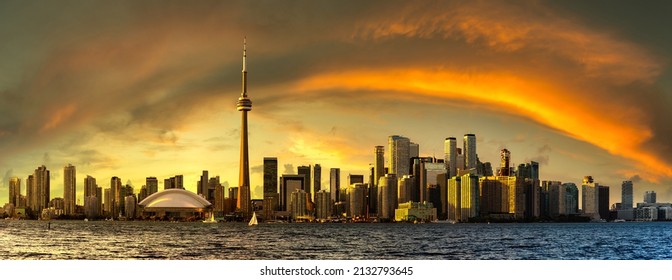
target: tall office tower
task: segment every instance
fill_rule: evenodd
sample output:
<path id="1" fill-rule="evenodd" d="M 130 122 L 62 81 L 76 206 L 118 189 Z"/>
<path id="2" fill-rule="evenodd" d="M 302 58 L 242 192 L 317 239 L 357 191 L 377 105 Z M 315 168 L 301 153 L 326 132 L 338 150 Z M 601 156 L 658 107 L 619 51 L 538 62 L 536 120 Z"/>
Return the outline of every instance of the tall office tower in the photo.
<path id="1" fill-rule="evenodd" d="M 116 176 L 112 176 L 110 185 L 112 204 L 110 208 L 110 213 L 112 214 L 112 218 L 117 218 L 122 210 L 123 211 L 122 207 L 123 203 L 123 198 L 124 196 L 122 192 L 123 190 L 121 179 Z"/>
<path id="2" fill-rule="evenodd" d="M 128 195 L 124 197 L 124 216 L 129 219 L 134 219 L 136 216 L 137 203 L 137 199 L 135 195 Z"/>
<path id="3" fill-rule="evenodd" d="M 646 191 L 644 195 L 644 202 L 647 203 L 656 203 L 656 195 L 655 191 Z"/>
<path id="4" fill-rule="evenodd" d="M 423 167 L 424 172 L 422 180 L 422 185 L 420 185 L 419 199 L 418 202 L 430 201 L 428 192 L 427 190 L 434 187 L 438 187 L 437 175 L 441 174 L 445 174 L 447 171 L 444 163 L 439 163 L 427 162 L 423 163 Z M 433 202 L 434 206 L 440 206 Z"/>
<path id="5" fill-rule="evenodd" d="M 19 199 L 21 191 L 20 188 L 20 178 L 16 177 L 11 177 L 9 181 L 9 203 L 13 204 L 17 208 L 19 204 Z"/>
<path id="6" fill-rule="evenodd" d="M 446 166 L 447 174 L 447 178 L 451 178 L 457 174 L 456 169 L 457 165 L 456 164 L 457 156 L 456 137 L 449 137 L 445 139 L 444 146 L 444 150 L 445 156 L 444 163 Z"/>
<path id="7" fill-rule="evenodd" d="M 501 161 L 498 176 L 511 176 L 511 174 L 510 169 L 511 171 L 510 162 L 510 154 L 509 150 L 505 149 L 500 150 L 500 155 Z"/>
<path id="8" fill-rule="evenodd" d="M 206 200 L 209 199 L 208 195 L 209 175 L 207 170 L 203 170 L 199 182 L 198 180 L 197 190 L 197 194 L 200 195 L 206 199 Z"/>
<path id="9" fill-rule="evenodd" d="M 633 209 L 633 182 L 631 181 L 623 181 L 622 186 L 622 194 L 621 209 L 624 210 L 628 210 Z"/>
<path id="10" fill-rule="evenodd" d="M 321 167 L 319 164 L 315 164 L 313 167 L 313 193 L 316 195 L 321 189 Z"/>
<path id="11" fill-rule="evenodd" d="M 216 200 L 215 195 L 216 190 L 217 192 L 217 188 L 220 184 L 220 178 L 219 176 L 215 176 L 208 179 L 207 190 L 207 195 L 208 193 L 207 200 L 210 201 L 214 206 Z"/>
<path id="12" fill-rule="evenodd" d="M 331 196 L 329 192 L 325 190 L 321 190 L 316 193 L 316 197 L 315 201 L 316 205 L 316 219 L 329 219 L 332 214 L 332 210 L 333 206 L 331 202 Z"/>
<path id="13" fill-rule="evenodd" d="M 214 197 L 215 197 L 214 202 L 214 211 L 220 213 L 224 211 L 225 190 L 223 185 L 219 184 L 215 186 Z"/>
<path id="14" fill-rule="evenodd" d="M 104 201 L 103 210 L 105 214 L 105 216 L 109 217 L 113 217 L 112 211 L 113 209 L 113 202 L 111 188 L 108 188 L 104 190 Z"/>
<path id="15" fill-rule="evenodd" d="M 237 103 L 237 110 L 241 112 L 242 119 L 241 128 L 240 164 L 239 173 L 239 190 L 237 200 L 237 209 L 242 212 L 244 217 L 249 217 L 251 210 L 251 199 L 250 188 L 249 167 L 248 144 L 248 130 L 247 115 L 248 111 L 251 111 L 252 103 L 247 94 L 247 81 L 246 58 L 246 42 L 244 39 L 242 75 L 242 91 Z"/>
<path id="16" fill-rule="evenodd" d="M 307 166 L 301 166 L 297 167 L 297 174 L 299 175 L 303 175 L 305 179 L 304 182 L 304 186 L 303 190 L 312 197 L 311 188 L 311 181 L 312 183 L 311 176 L 311 166 L 309 165 Z"/>
<path id="17" fill-rule="evenodd" d="M 438 174 L 437 177 L 437 182 L 439 190 L 439 201 L 440 201 L 439 205 L 434 205 L 437 209 L 437 216 L 439 220 L 447 220 L 447 209 L 448 205 L 447 201 L 448 197 L 447 180 L 448 182 L 447 174 Z"/>
<path id="18" fill-rule="evenodd" d="M 609 200 L 609 186 L 606 186 L 600 185 L 598 189 L 598 211 L 601 219 L 605 219 L 605 220 L 609 219 L 609 212 L 610 214 L 609 205 L 610 207 Z"/>
<path id="19" fill-rule="evenodd" d="M 292 219 L 297 219 L 308 214 L 307 208 L 306 197 L 309 195 L 304 190 L 300 189 L 295 189 L 290 195 L 289 205 L 287 211 L 290 211 Z"/>
<path id="20" fill-rule="evenodd" d="M 375 146 L 374 149 L 374 180 L 372 184 L 377 186 L 378 180 L 379 182 L 380 177 L 383 177 L 385 173 L 384 162 L 384 146 Z"/>
<path id="21" fill-rule="evenodd" d="M 285 174 L 280 177 L 280 207 L 282 211 L 291 211 L 290 206 L 291 199 L 291 195 L 297 190 L 304 190 L 306 185 L 305 176 L 301 175 Z"/>
<path id="22" fill-rule="evenodd" d="M 540 199 L 542 203 L 545 207 L 541 210 L 542 216 L 554 217 L 558 217 L 560 215 L 566 215 L 566 190 L 559 181 L 542 181 L 542 193 L 543 199 Z"/>
<path id="23" fill-rule="evenodd" d="M 483 165 L 483 176 L 492 176 L 494 175 L 491 163 L 489 162 L 484 162 Z"/>
<path id="24" fill-rule="evenodd" d="M 464 147 L 465 165 L 465 169 L 469 170 L 477 168 L 477 161 L 476 142 L 476 138 L 474 134 L 464 134 Z"/>
<path id="25" fill-rule="evenodd" d="M 410 165 L 410 139 L 408 138 L 396 135 L 388 137 L 388 142 L 390 154 L 390 165 L 390 173 L 394 174 L 398 177 L 402 177 L 404 175 L 409 175 Z"/>
<path id="26" fill-rule="evenodd" d="M 462 220 L 466 220 L 477 217 L 479 215 L 480 207 L 479 176 L 474 174 L 466 174 L 461 176 L 460 187 L 460 216 Z"/>
<path id="27" fill-rule="evenodd" d="M 147 189 L 146 185 L 142 185 L 140 190 L 137 196 L 137 199 L 138 203 L 145 199 L 148 195 L 147 194 Z"/>
<path id="28" fill-rule="evenodd" d="M 350 186 L 351 185 L 359 183 L 364 183 L 364 175 L 353 174 L 349 174 L 348 177 L 348 181 Z"/>
<path id="29" fill-rule="evenodd" d="M 170 189 L 174 188 L 174 177 L 170 177 L 172 178 L 164 179 L 164 190 Z"/>
<path id="30" fill-rule="evenodd" d="M 95 178 L 89 175 L 87 175 L 87 176 L 84 180 L 84 197 L 95 196 L 96 194 L 97 183 Z"/>
<path id="31" fill-rule="evenodd" d="M 267 194 L 278 194 L 278 162 L 276 157 L 263 157 L 263 184 L 264 196 L 267 196 Z"/>
<path id="32" fill-rule="evenodd" d="M 65 215 L 75 215 L 76 190 L 76 171 L 75 167 L 70 164 L 64 167 L 64 211 Z"/>
<path id="33" fill-rule="evenodd" d="M 339 202 L 340 192 L 340 168 L 331 168 L 330 171 L 330 191 L 332 202 Z"/>
<path id="34" fill-rule="evenodd" d="M 349 210 L 351 218 L 360 218 L 366 216 L 366 193 L 367 185 L 363 183 L 356 183 L 351 185 L 348 191 L 349 195 Z"/>
<path id="35" fill-rule="evenodd" d="M 397 183 L 397 178 L 395 174 L 386 174 L 385 176 L 380 178 L 378 185 L 379 185 L 379 190 L 378 194 L 379 200 L 378 204 L 380 209 L 378 210 L 378 214 L 379 218 L 389 220 L 394 218 L 395 210 L 398 204 Z"/>
<path id="36" fill-rule="evenodd" d="M 27 207 L 32 209 L 36 209 L 35 207 L 37 202 L 35 186 L 34 185 L 34 175 L 30 174 L 32 175 L 29 175 L 26 181 L 26 201 Z"/>
<path id="37" fill-rule="evenodd" d="M 50 171 L 43 165 L 36 169 L 33 175 L 33 186 L 32 186 L 36 196 L 36 202 L 34 210 L 39 216 L 43 209 L 48 207 L 48 204 L 50 200 Z"/>
<path id="38" fill-rule="evenodd" d="M 146 177 L 146 184 L 148 192 L 148 196 L 158 192 L 158 179 L 155 177 Z"/>
<path id="39" fill-rule="evenodd" d="M 369 216 L 376 216 L 377 214 L 377 195 L 378 191 L 377 184 L 377 180 L 373 179 L 375 178 L 375 168 L 371 167 L 370 171 L 370 175 L 367 196 L 367 200 Z"/>
<path id="40" fill-rule="evenodd" d="M 413 201 L 412 198 L 413 189 L 415 184 L 414 183 L 415 179 L 413 175 L 404 175 L 404 176 L 398 179 L 398 203 L 405 203 L 411 201 Z"/>
<path id="41" fill-rule="evenodd" d="M 599 193 L 598 195 L 599 188 L 599 184 L 595 183 L 592 176 L 584 176 L 582 187 L 582 210 L 585 215 L 589 216 L 594 219 L 599 219 L 599 208 L 598 210 L 599 202 Z"/>
<path id="42" fill-rule="evenodd" d="M 535 180 L 539 180 L 539 163 L 535 161 L 531 161 L 529 164 L 530 179 Z"/>

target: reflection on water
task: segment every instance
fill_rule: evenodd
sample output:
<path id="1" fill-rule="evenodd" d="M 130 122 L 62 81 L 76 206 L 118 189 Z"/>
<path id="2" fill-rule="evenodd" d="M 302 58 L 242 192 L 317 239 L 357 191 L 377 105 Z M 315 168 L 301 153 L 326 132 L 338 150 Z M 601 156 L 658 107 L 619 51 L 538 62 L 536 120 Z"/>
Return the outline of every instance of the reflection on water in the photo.
<path id="1" fill-rule="evenodd" d="M 281 224 L 261 224 L 256 227 L 248 227 L 246 223 L 198 223 L 78 221 L 25 221 L 3 220 L 0 225 L 0 255 L 4 259 L 554 259 L 672 259 L 672 223 L 589 223 L 567 224 L 542 223 L 534 224 Z"/>

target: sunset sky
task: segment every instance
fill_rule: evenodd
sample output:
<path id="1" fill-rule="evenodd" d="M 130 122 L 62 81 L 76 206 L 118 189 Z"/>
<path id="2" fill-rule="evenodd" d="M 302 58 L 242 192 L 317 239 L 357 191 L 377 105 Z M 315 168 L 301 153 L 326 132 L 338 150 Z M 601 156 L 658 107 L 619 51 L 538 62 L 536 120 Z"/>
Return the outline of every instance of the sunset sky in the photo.
<path id="1" fill-rule="evenodd" d="M 248 73 L 248 94 L 253 103 L 249 118 L 252 198 L 262 198 L 262 157 L 278 157 L 280 173 L 296 173 L 296 166 L 319 163 L 322 167 L 323 185 L 328 185 L 330 167 L 341 167 L 344 185 L 348 174 L 367 174 L 377 144 L 387 146 L 388 135 L 404 135 L 420 145 L 420 155 L 443 158 L 443 140 L 454 135 L 460 142 L 465 133 L 476 133 L 478 158 L 499 166 L 499 149 L 510 149 L 514 166 L 532 160 L 540 162 L 540 179 L 579 183 L 584 175 L 592 175 L 596 182 L 610 186 L 611 203 L 620 202 L 621 181 L 634 180 L 634 202 L 642 202 L 644 190 L 656 190 L 659 201 L 672 202 L 672 68 L 672 38 L 670 34 L 672 1 L 557 1 L 169 1 L 1 1 L 0 12 L 0 206 L 7 202 L 9 177 L 20 176 L 24 196 L 26 177 L 42 164 L 52 171 L 51 198 L 63 196 L 63 167 L 69 163 L 76 165 L 78 199 L 83 203 L 83 181 L 87 174 L 96 178 L 100 187 L 109 188 L 111 176 L 118 176 L 139 190 L 149 175 L 157 177 L 163 190 L 163 179 L 183 173 L 186 188 L 194 192 L 202 170 L 207 170 L 230 186 L 238 185 L 240 115 L 235 106 L 240 92 L 242 40 L 247 37 Z"/>

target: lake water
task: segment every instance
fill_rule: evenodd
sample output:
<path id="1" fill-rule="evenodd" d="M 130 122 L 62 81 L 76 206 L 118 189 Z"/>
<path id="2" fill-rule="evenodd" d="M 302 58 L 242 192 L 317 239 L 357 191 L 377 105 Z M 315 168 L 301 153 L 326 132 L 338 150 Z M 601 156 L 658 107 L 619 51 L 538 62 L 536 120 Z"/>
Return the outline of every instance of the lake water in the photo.
<path id="1" fill-rule="evenodd" d="M 361 259 L 448 259 L 477 260 L 481 259 L 516 260 L 543 259 L 547 260 L 582 259 L 672 259 L 672 222 L 628 223 L 537 223 L 515 224 L 313 224 L 306 223 L 290 224 L 262 224 L 251 228 L 244 223 L 191 223 L 100 221 L 27 221 L 1 220 L 0 225 L 0 259 L 56 259 L 60 260 L 79 259 L 111 260 L 116 259 L 166 259 L 181 260 L 196 259 L 241 260 L 296 259 L 344 259 L 348 260 Z"/>

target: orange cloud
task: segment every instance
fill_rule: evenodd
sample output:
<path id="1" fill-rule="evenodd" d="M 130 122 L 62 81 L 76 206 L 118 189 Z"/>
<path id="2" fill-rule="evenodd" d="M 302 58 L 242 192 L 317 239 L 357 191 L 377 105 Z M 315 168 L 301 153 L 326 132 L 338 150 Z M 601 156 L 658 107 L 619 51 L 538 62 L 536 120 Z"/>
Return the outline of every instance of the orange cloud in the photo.
<path id="1" fill-rule="evenodd" d="M 419 95 L 477 104 L 499 111 L 528 118 L 575 138 L 592 144 L 613 154 L 634 160 L 640 163 L 645 173 L 650 173 L 653 179 L 659 174 L 672 176 L 672 171 L 664 160 L 646 150 L 643 146 L 654 134 L 643 122 L 645 113 L 624 104 L 610 103 L 600 103 L 598 107 L 589 102 L 581 102 L 574 97 L 588 94 L 540 81 L 522 79 L 509 74 L 491 73 L 469 74 L 447 70 L 433 71 L 417 69 L 371 69 L 319 74 L 297 82 L 296 88 L 305 92 L 337 89 L 355 91 L 365 90 L 398 92 L 412 95 L 404 97 L 396 96 L 391 98 L 412 98 Z M 627 112 L 627 116 L 616 114 L 606 114 L 603 112 Z"/>
<path id="2" fill-rule="evenodd" d="M 75 104 L 70 104 L 63 106 L 55 111 L 51 116 L 49 116 L 48 120 L 41 129 L 43 131 L 51 129 L 56 127 L 65 121 L 73 115 L 77 108 Z"/>

